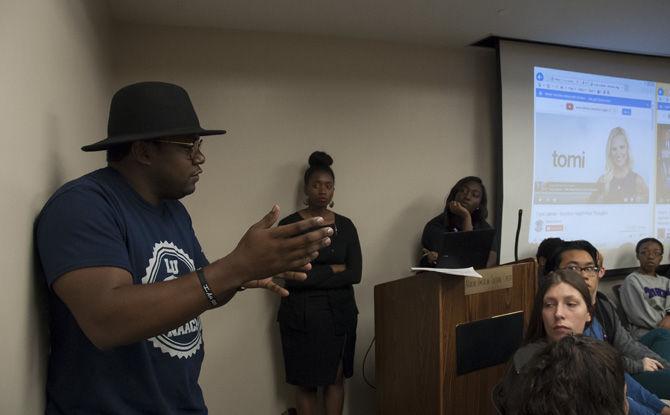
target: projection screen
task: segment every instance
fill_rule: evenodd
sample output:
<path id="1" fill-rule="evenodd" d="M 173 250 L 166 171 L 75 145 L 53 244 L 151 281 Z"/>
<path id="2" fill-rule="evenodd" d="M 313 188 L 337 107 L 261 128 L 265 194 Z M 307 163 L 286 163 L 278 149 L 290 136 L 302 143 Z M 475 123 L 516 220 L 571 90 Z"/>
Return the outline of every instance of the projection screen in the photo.
<path id="1" fill-rule="evenodd" d="M 604 255 L 607 269 L 637 267 L 634 249 L 636 242 L 643 237 L 656 237 L 667 246 L 670 241 L 670 59 L 512 41 L 499 40 L 502 116 L 502 179 L 501 262 L 513 261 L 518 209 L 524 209 L 519 244 L 519 258 L 534 256 L 538 243 L 548 237 L 590 240 Z"/>

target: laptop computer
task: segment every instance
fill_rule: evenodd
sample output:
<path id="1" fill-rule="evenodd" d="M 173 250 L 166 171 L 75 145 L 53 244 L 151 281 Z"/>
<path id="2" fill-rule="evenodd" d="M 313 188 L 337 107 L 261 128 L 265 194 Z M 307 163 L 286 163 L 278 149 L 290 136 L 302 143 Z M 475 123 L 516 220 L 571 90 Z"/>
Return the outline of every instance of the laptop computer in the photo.
<path id="1" fill-rule="evenodd" d="M 438 268 L 465 268 L 469 267 L 480 268 L 485 268 L 492 245 L 496 230 L 494 229 L 483 229 L 465 232 L 445 232 L 442 247 L 436 266 Z"/>

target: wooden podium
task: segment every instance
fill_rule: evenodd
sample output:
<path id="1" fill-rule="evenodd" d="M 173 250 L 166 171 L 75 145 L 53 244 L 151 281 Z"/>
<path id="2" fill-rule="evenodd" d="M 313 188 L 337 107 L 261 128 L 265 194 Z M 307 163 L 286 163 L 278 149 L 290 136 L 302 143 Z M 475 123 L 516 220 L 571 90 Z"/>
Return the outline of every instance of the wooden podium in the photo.
<path id="1" fill-rule="evenodd" d="M 467 415 L 496 413 L 490 397 L 492 389 L 502 378 L 507 367 L 505 363 L 457 376 L 456 347 L 456 327 L 460 324 L 482 320 L 523 310 L 524 328 L 527 325 L 537 284 L 536 262 L 530 260 L 477 271 L 486 278 L 460 277 L 427 272 L 374 286 L 375 312 L 377 408 L 380 415 L 436 415 L 459 414 Z"/>

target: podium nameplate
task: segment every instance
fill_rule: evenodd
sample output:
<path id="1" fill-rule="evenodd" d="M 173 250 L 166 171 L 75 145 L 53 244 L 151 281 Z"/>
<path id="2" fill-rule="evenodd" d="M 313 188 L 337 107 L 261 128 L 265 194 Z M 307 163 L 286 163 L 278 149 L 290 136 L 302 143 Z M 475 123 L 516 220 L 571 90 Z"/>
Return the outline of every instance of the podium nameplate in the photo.
<path id="1" fill-rule="evenodd" d="M 469 295 L 476 294 L 498 290 L 512 288 L 513 286 L 513 265 L 503 266 L 478 271 L 483 278 L 478 278 L 466 277 L 464 282 L 465 288 L 465 296 Z"/>

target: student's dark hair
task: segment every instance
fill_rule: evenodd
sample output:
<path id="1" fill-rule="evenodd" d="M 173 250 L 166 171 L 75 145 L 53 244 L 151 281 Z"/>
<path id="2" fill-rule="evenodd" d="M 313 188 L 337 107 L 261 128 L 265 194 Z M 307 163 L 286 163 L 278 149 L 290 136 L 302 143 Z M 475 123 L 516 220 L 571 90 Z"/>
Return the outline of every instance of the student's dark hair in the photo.
<path id="1" fill-rule="evenodd" d="M 644 244 L 648 242 L 654 242 L 659 245 L 661 249 L 661 253 L 665 252 L 664 251 L 664 247 L 662 243 L 657 239 L 656 238 L 648 237 L 649 238 L 644 238 L 639 241 L 636 245 L 635 249 L 636 255 L 638 255 L 641 247 Z"/>
<path id="2" fill-rule="evenodd" d="M 576 289 L 580 294 L 591 316 L 594 316 L 595 311 L 593 306 L 588 288 L 582 276 L 575 271 L 565 269 L 553 271 L 541 278 L 539 287 L 535 295 L 533 303 L 533 307 L 530 315 L 529 322 L 524 341 L 525 344 L 532 343 L 546 338 L 547 333 L 545 328 L 542 314 L 544 303 L 544 297 L 550 288 L 561 283 L 565 283 Z"/>
<path id="3" fill-rule="evenodd" d="M 480 205 L 472 214 L 471 213 L 473 224 L 482 220 L 484 220 L 488 217 L 487 202 L 487 194 L 486 189 L 481 179 L 475 176 L 468 176 L 459 180 L 451 189 L 447 197 L 444 210 L 444 214 L 449 212 L 449 203 L 455 200 L 456 195 L 466 183 L 474 182 L 480 185 L 482 190 Z"/>
<path id="4" fill-rule="evenodd" d="M 127 156 L 130 152 L 131 147 L 133 142 L 128 143 L 124 143 L 110 147 L 106 151 L 106 158 L 107 162 L 115 162 L 120 161 Z"/>
<path id="5" fill-rule="evenodd" d="M 517 415 L 576 415 L 585 414 L 600 415 L 611 414 L 620 415 L 624 414 L 624 388 L 625 383 L 623 362 L 619 353 L 609 344 L 589 337 L 579 336 L 567 336 L 549 345 L 537 354 L 528 364 L 528 371 L 520 380 L 520 408 Z"/>
<path id="6" fill-rule="evenodd" d="M 597 253 L 597 249 L 589 242 L 585 240 L 576 240 L 574 241 L 565 241 L 556 248 L 545 264 L 544 270 L 543 274 L 548 274 L 550 272 L 558 269 L 562 260 L 563 253 L 570 250 L 578 250 L 587 252 L 592 257 L 594 264 L 598 265 Z"/>
<path id="7" fill-rule="evenodd" d="M 304 183 L 306 186 L 310 178 L 314 173 L 319 172 L 324 172 L 329 174 L 333 179 L 333 183 L 335 180 L 335 176 L 333 171 L 330 166 L 333 164 L 333 160 L 331 156 L 326 153 L 322 151 L 314 151 L 310 156 L 308 162 L 310 167 L 305 171 L 304 178 Z"/>
<path id="8" fill-rule="evenodd" d="M 555 237 L 550 237 L 552 238 L 547 238 L 542 241 L 538 246 L 536 254 L 536 258 L 542 257 L 546 259 L 550 258 L 555 250 L 564 242 L 561 238 Z"/>

